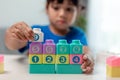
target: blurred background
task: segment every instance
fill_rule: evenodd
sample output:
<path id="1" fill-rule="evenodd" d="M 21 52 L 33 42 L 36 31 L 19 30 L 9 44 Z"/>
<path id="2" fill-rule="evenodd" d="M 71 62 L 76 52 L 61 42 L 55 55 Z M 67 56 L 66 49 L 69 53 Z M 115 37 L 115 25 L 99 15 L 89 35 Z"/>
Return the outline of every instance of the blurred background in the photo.
<path id="1" fill-rule="evenodd" d="M 120 54 L 120 36 L 119 38 L 120 32 L 120 1 L 118 0 L 81 0 L 81 5 L 85 6 L 84 7 L 84 9 L 81 13 L 81 15 L 76 22 L 75 25 L 81 26 L 81 27 L 86 33 L 88 41 L 89 46 L 94 53 L 96 54 L 104 51 L 107 52 L 113 52 L 117 54 Z M 5 47 L 4 42 L 4 36 L 5 30 L 13 24 L 17 22 L 23 21 L 27 23 L 27 24 L 31 26 L 31 25 L 36 24 L 45 25 L 49 23 L 47 16 L 45 12 L 45 6 L 46 0 L 0 0 L 0 53 L 8 53 L 15 54 L 19 52 L 15 51 L 10 51 Z"/>

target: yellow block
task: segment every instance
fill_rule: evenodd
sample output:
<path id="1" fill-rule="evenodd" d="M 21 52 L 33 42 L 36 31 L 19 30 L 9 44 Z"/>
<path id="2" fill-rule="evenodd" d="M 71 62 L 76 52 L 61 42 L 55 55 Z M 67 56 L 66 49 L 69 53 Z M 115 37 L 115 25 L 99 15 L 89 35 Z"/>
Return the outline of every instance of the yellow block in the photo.
<path id="1" fill-rule="evenodd" d="M 42 58 L 43 60 L 42 54 L 29 54 L 29 64 L 42 64 Z"/>
<path id="2" fill-rule="evenodd" d="M 4 73 L 4 63 L 0 63 L 0 74 L 3 73 Z"/>
<path id="3" fill-rule="evenodd" d="M 65 55 L 59 54 L 60 55 L 56 55 L 56 64 L 69 64 L 70 63 L 69 59 L 69 55 Z"/>
<path id="4" fill-rule="evenodd" d="M 43 64 L 55 64 L 55 55 L 53 54 L 43 54 Z"/>
<path id="5" fill-rule="evenodd" d="M 114 67 L 107 65 L 107 75 L 111 77 L 120 77 L 120 67 Z"/>

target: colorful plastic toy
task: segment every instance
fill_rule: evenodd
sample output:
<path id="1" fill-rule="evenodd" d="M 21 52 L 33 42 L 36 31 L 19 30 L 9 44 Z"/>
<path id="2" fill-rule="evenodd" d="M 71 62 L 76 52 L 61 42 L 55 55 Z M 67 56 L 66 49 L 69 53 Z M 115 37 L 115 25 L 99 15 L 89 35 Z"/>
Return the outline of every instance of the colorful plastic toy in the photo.
<path id="1" fill-rule="evenodd" d="M 0 55 L 0 74 L 3 73 L 4 73 L 4 56 L 2 55 Z"/>
<path id="2" fill-rule="evenodd" d="M 37 42 L 43 42 L 44 37 L 43 39 L 44 34 L 42 32 L 40 28 L 34 28 L 33 30 L 35 34 L 34 37 L 34 41 Z"/>
<path id="3" fill-rule="evenodd" d="M 112 56 L 108 57 L 106 62 L 107 64 L 106 69 L 107 67 L 107 76 L 112 77 L 120 77 L 120 56 Z"/>
<path id="4" fill-rule="evenodd" d="M 73 40 L 71 44 L 69 44 L 68 45 L 67 40 L 61 39 L 63 40 L 58 40 L 60 41 L 56 44 L 55 45 L 54 40 L 50 39 L 46 40 L 44 44 L 40 43 L 42 42 L 41 40 L 36 42 L 37 41 L 33 41 L 30 45 L 29 52 L 29 63 L 30 65 L 29 72 L 33 74 L 81 74 L 82 72 L 81 66 L 82 62 L 82 58 L 83 54 L 81 53 L 83 53 L 82 48 L 83 47 L 80 41 L 81 40 Z M 41 36 L 42 38 L 44 37 L 42 36 Z"/>

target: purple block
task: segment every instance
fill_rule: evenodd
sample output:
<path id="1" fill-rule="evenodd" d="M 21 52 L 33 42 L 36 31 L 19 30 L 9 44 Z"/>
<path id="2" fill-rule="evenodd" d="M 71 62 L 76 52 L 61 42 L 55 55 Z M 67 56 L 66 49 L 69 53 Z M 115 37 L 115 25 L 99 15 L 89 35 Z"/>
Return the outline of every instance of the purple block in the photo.
<path id="1" fill-rule="evenodd" d="M 55 49 L 56 51 L 55 47 L 56 48 L 54 41 L 51 39 L 47 40 L 46 40 L 45 44 L 43 46 L 43 54 L 55 54 Z"/>
<path id="2" fill-rule="evenodd" d="M 42 43 L 38 42 L 33 42 L 30 44 L 29 53 L 30 54 L 42 54 Z"/>

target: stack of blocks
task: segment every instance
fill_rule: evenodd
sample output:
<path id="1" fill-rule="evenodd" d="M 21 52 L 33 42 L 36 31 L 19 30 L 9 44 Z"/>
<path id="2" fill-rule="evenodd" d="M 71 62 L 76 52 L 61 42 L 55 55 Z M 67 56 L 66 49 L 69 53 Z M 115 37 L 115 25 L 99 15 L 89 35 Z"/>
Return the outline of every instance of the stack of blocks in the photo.
<path id="1" fill-rule="evenodd" d="M 71 74 L 69 73 L 73 74 L 77 73 L 76 74 L 82 73 L 82 71 L 80 67 L 81 67 L 80 64 L 82 64 L 82 46 L 79 40 L 73 40 L 71 44 L 69 45 L 66 40 L 59 40 L 59 42 L 56 46 L 56 73 L 60 73 L 63 74 L 61 73 Z"/>
<path id="2" fill-rule="evenodd" d="M 61 74 L 81 74 L 82 72 L 82 71 L 81 67 L 83 54 L 82 49 L 82 45 L 79 40 L 73 40 L 71 44 L 68 44 L 66 40 L 62 39 L 63 40 L 58 40 L 60 41 L 56 44 L 55 45 L 54 40 L 50 39 L 46 40 L 44 44 L 41 43 L 43 39 L 38 39 L 38 37 L 34 39 L 36 40 L 32 42 L 31 43 L 29 47 L 29 61 L 30 67 L 29 69 L 30 73 L 41 74 L 56 74 L 54 73 Z M 43 38 L 43 36 L 39 36 L 39 38 Z"/>
<path id="3" fill-rule="evenodd" d="M 4 71 L 4 56 L 2 55 L 0 55 L 0 73 L 3 73 Z"/>
<path id="4" fill-rule="evenodd" d="M 107 70 L 107 76 L 110 77 L 120 77 L 120 56 L 110 56 L 111 57 L 108 57 L 106 62 L 107 64 L 107 68 L 106 66 Z"/>

